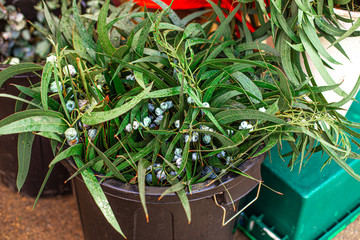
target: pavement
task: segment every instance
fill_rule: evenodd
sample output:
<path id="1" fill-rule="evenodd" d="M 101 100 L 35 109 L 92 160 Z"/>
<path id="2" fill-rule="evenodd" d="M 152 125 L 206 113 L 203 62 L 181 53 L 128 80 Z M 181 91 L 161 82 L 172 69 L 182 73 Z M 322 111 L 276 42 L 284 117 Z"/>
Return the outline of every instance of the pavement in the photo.
<path id="1" fill-rule="evenodd" d="M 33 211 L 34 198 L 14 192 L 0 183 L 0 240 L 84 240 L 79 217 L 75 200 L 71 194 L 49 198 L 41 198 Z M 335 237 L 334 240 L 360 240 L 360 217 L 359 217 Z M 249 240 L 246 236 L 240 232 L 236 232 L 234 236 L 234 240 Z"/>

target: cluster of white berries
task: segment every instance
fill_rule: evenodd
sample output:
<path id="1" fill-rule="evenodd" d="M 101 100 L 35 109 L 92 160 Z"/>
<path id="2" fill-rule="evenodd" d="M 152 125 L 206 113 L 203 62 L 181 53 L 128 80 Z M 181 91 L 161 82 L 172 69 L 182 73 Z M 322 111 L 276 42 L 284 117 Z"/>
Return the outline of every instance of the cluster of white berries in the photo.
<path id="1" fill-rule="evenodd" d="M 151 171 L 154 170 L 155 175 L 158 181 L 164 181 L 167 177 L 166 172 L 164 171 L 159 163 L 154 163 L 153 165 L 148 167 L 147 170 L 147 171 Z M 150 173 L 146 174 L 145 178 L 147 182 L 152 183 L 153 179 L 152 175 L 153 174 Z M 177 173 L 175 171 L 172 171 L 168 174 L 175 177 Z"/>
<path id="2" fill-rule="evenodd" d="M 139 128 L 143 127 L 148 128 L 146 127 L 152 128 L 157 127 L 155 126 L 160 125 L 162 120 L 164 116 L 163 114 L 168 110 L 173 107 L 173 102 L 171 101 L 165 101 L 167 102 L 162 102 L 159 107 L 155 108 L 154 104 L 149 103 L 148 106 L 148 110 L 152 113 L 154 113 L 156 117 L 152 116 L 153 115 L 147 116 L 145 117 L 142 122 L 137 121 L 139 120 L 134 120 L 133 123 L 130 123 L 126 125 L 125 130 L 128 132 L 139 129 Z"/>
<path id="3" fill-rule="evenodd" d="M 72 127 L 67 129 L 64 134 L 67 141 L 67 143 L 69 146 L 73 146 L 79 143 L 79 135 L 78 131 L 74 128 Z M 89 129 L 88 131 L 87 129 L 87 134 L 90 140 L 93 141 L 95 138 L 97 134 L 97 129 Z"/>

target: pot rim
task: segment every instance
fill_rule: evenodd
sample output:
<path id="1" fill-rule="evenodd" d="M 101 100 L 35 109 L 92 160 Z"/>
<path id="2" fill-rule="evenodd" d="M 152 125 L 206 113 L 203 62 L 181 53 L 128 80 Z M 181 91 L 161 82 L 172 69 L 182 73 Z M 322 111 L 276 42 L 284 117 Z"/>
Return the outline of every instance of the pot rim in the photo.
<path id="1" fill-rule="evenodd" d="M 254 185 L 251 189 L 257 185 L 257 181 L 245 176 L 230 172 L 221 178 L 221 181 L 216 181 L 212 183 L 212 179 L 201 183 L 193 184 L 191 194 L 186 188 L 186 193 L 188 197 L 189 201 L 203 199 L 217 194 L 230 192 L 231 189 L 243 183 L 247 183 L 250 181 L 254 183 Z M 137 184 L 124 183 L 117 179 L 106 179 L 100 183 L 104 191 L 107 195 L 111 195 L 115 197 L 130 199 L 134 201 L 139 201 L 140 194 Z M 159 198 L 162 194 L 169 186 L 164 187 L 156 186 L 145 186 L 145 193 L 146 197 L 155 200 L 159 203 L 166 203 L 179 202 L 178 194 L 174 193 L 166 194 L 160 201 Z M 252 158 L 245 161 L 239 166 L 239 170 L 245 174 L 250 170 L 257 165 L 260 165 L 265 158 L 266 152 L 256 157 Z M 67 158 L 65 164 L 70 172 L 74 173 L 78 170 L 72 158 Z M 84 182 L 80 174 L 75 177 L 78 181 Z M 120 197 L 118 193 L 122 193 Z"/>

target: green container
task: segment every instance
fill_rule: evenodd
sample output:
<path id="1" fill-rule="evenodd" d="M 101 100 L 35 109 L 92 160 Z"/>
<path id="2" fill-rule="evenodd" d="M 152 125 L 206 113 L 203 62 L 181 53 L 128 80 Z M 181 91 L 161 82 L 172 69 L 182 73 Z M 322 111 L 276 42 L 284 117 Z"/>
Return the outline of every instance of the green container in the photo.
<path id="1" fill-rule="evenodd" d="M 313 154 L 299 174 L 299 164 L 296 165 L 292 171 L 286 166 L 290 158 L 285 158 L 285 162 L 279 156 L 277 149 L 271 149 L 271 162 L 269 157 L 264 161 L 262 169 L 263 180 L 266 185 L 275 190 L 284 194 L 280 195 L 264 187 L 262 188 L 259 199 L 244 212 L 248 216 L 261 216 L 261 222 L 270 227 L 279 238 L 288 237 L 285 239 L 294 240 L 330 239 L 341 229 L 345 219 L 352 218 L 344 223 L 348 224 L 358 216 L 358 210 L 360 207 L 360 182 L 356 180 L 349 175 L 333 161 L 327 165 L 320 171 L 321 167 L 328 158 L 326 154 L 319 153 Z M 353 121 L 360 122 L 360 103 L 354 102 L 350 108 L 347 115 L 348 119 Z M 360 160 L 348 159 L 349 165 L 353 168 L 355 172 L 360 173 Z M 286 153 L 292 150 L 285 142 L 281 152 Z M 360 94 L 355 98 L 360 99 Z M 265 236 L 260 234 L 252 234 L 254 235 Z M 266 238 L 261 238 L 257 237 L 257 239 L 268 239 Z M 355 150 L 358 147 L 353 146 Z"/>

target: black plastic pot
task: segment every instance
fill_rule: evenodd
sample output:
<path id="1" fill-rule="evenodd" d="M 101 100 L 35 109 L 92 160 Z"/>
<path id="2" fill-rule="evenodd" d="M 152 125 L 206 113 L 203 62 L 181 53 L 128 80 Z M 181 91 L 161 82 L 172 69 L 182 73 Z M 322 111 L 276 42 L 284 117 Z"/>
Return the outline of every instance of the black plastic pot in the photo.
<path id="1" fill-rule="evenodd" d="M 159 200 L 158 199 L 166 188 L 164 187 L 146 187 L 146 192 L 147 206 L 149 213 L 149 223 L 147 223 L 143 209 L 140 201 L 138 189 L 136 185 L 123 183 L 117 180 L 105 180 L 101 185 L 120 225 L 128 240 L 224 240 L 229 240 L 233 238 L 232 232 L 234 225 L 233 221 L 222 227 L 223 209 L 216 205 L 213 197 L 216 196 L 217 200 L 226 210 L 226 219 L 230 219 L 237 212 L 233 210 L 232 197 L 235 206 L 239 206 L 239 201 L 253 189 L 259 183 L 247 177 L 236 175 L 227 175 L 222 179 L 223 185 L 216 183 L 207 186 L 208 182 L 193 185 L 192 194 L 188 194 L 191 208 L 192 220 L 189 225 L 184 210 L 178 197 L 176 194 L 170 194 Z M 84 235 L 86 240 L 106 240 L 123 239 L 123 237 L 115 231 L 103 216 L 86 187 L 80 175 L 73 179 L 73 188 L 79 209 Z M 256 179 L 261 179 L 260 167 L 265 155 L 260 156 L 247 161 L 240 166 L 243 171 Z M 65 164 L 72 174 L 76 168 L 72 160 L 68 159 Z"/>
<path id="2" fill-rule="evenodd" d="M 21 188 L 21 193 L 32 196 L 36 196 L 40 188 L 48 170 L 48 165 L 54 157 L 52 153 L 49 140 L 36 136 L 33 145 L 30 168 L 29 171 L 28 176 L 22 189 Z M 17 192 L 16 184 L 16 180 L 18 168 L 17 149 L 17 135 L 7 135 L 3 136 L 0 136 L 0 182 Z M 68 171 L 60 164 L 55 167 L 43 192 L 43 196 L 50 196 L 68 193 L 70 192 L 70 185 L 64 183 L 68 176 Z M 29 86 L 31 81 L 32 84 L 40 81 L 40 78 L 35 74 L 26 74 L 15 76 L 14 78 L 7 80 L 0 89 L 0 93 L 5 93 L 17 96 L 20 92 L 11 84 L 15 84 L 25 86 Z M 15 100 L 7 98 L 0 97 L 0 120 L 14 113 L 15 104 Z M 0 65 L 0 71 L 7 67 L 7 65 Z"/>

